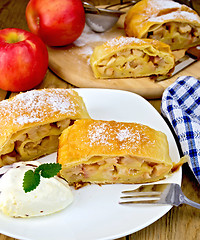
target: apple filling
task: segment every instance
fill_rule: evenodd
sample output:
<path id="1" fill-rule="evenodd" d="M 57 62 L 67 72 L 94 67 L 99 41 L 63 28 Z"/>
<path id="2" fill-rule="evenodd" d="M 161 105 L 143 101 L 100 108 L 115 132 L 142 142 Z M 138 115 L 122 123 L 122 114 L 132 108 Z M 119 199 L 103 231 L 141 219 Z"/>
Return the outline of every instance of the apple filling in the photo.
<path id="1" fill-rule="evenodd" d="M 97 70 L 101 76 L 101 77 L 106 78 L 141 77 L 153 75 L 167 75 L 173 67 L 173 62 L 172 64 L 171 58 L 160 56 L 153 54 L 151 55 L 151 48 L 147 48 L 143 50 L 135 49 L 130 49 L 122 50 L 103 60 L 99 62 L 97 66 Z"/>
<path id="2" fill-rule="evenodd" d="M 14 133 L 9 142 L 4 148 L 2 152 L 3 153 L 0 157 L 0 167 L 9 164 L 19 161 L 27 161 L 39 158 L 40 157 L 52 153 L 56 151 L 58 146 L 58 138 L 63 130 L 73 123 L 73 120 L 67 119 L 60 121 L 30 128 Z"/>
<path id="3" fill-rule="evenodd" d="M 90 160 L 94 163 L 88 164 L 81 164 L 74 167 L 73 168 L 63 169 L 62 175 L 66 177 L 64 178 L 72 185 L 78 183 L 82 183 L 86 182 L 93 183 L 140 183 L 155 181 L 164 177 L 171 169 L 171 165 L 166 165 L 162 163 L 158 163 L 152 162 L 148 159 L 137 157 L 125 156 L 127 157 L 113 157 L 105 158 L 97 156 Z"/>
<path id="4" fill-rule="evenodd" d="M 176 50 L 180 49 L 187 48 L 190 46 L 198 44 L 198 43 L 200 39 L 200 27 L 196 28 L 193 26 L 186 23 L 172 22 L 168 23 L 166 23 L 160 26 L 161 25 L 156 25 L 152 26 L 148 33 L 144 36 L 142 37 L 147 38 L 149 38 L 159 40 L 169 45 L 171 45 L 170 46 L 172 50 Z"/>

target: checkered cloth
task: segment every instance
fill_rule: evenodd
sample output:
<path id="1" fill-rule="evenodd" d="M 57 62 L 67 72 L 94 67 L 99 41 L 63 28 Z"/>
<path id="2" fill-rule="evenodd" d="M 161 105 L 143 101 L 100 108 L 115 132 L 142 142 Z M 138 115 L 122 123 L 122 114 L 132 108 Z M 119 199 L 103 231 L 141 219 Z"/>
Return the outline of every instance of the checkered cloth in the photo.
<path id="1" fill-rule="evenodd" d="M 178 78 L 175 82 L 164 91 L 162 99 L 161 110 L 163 116 L 167 118 L 171 124 L 177 136 L 180 143 L 181 149 L 184 155 L 189 155 L 190 159 L 189 165 L 198 181 L 200 184 L 200 81 L 190 76 L 183 76 Z"/>

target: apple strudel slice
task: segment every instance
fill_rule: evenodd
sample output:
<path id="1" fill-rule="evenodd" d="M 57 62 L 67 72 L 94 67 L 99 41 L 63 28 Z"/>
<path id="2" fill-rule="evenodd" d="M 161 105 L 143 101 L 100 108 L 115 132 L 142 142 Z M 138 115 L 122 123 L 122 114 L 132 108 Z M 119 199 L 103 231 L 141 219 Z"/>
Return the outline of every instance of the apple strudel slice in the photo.
<path id="1" fill-rule="evenodd" d="M 131 37 L 156 39 L 170 45 L 172 50 L 177 50 L 191 47 L 200 44 L 200 18 L 198 14 L 193 10 L 185 5 L 175 2 L 171 0 L 142 0 L 137 3 L 129 10 L 125 19 L 124 25 L 127 36 Z"/>
<path id="2" fill-rule="evenodd" d="M 149 76 L 153 75 L 170 76 L 173 71 L 175 63 L 174 57 L 168 45 L 156 40 L 150 39 L 139 39 L 132 37 L 125 37 L 121 36 L 108 41 L 102 45 L 95 48 L 91 57 L 91 66 L 93 71 L 96 78 L 113 78 L 140 77 Z"/>
<path id="3" fill-rule="evenodd" d="M 169 148 L 167 138 L 165 134 L 159 131 L 157 131 L 145 125 L 135 123 L 131 123 L 85 119 L 78 120 L 71 126 L 62 132 L 59 142 L 57 161 L 62 165 L 62 169 L 60 172 L 61 177 L 67 180 L 69 184 L 77 186 L 86 183 L 106 184 L 111 183 L 142 183 L 156 181 L 164 178 L 172 169 L 174 165 L 169 155 Z"/>
<path id="4" fill-rule="evenodd" d="M 89 118 L 89 116 L 83 100 L 76 91 L 67 89 L 53 89 L 34 90 L 19 94 L 12 98 L 0 102 L 0 167 L 4 165 L 11 164 L 15 162 L 22 161 L 32 160 L 56 151 L 58 146 L 58 138 L 63 130 L 73 123 L 75 119 Z"/>

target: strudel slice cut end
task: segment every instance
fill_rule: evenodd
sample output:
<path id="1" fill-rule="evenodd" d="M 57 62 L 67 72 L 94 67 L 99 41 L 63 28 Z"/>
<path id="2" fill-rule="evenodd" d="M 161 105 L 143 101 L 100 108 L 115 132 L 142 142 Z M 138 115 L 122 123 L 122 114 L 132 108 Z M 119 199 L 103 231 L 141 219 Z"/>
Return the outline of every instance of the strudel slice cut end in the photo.
<path id="1" fill-rule="evenodd" d="M 21 93 L 12 98 L 0 102 L 0 167 L 4 165 L 11 164 L 18 161 L 23 161 L 32 160 L 56 151 L 58 146 L 58 138 L 62 131 L 74 122 L 74 120 L 85 118 L 89 118 L 89 116 L 83 100 L 76 91 L 67 89 L 55 89 L 50 89 L 34 90 Z"/>
<path id="2" fill-rule="evenodd" d="M 174 57 L 170 49 L 169 45 L 163 43 L 159 41 L 151 39 L 139 39 L 132 37 L 125 37 L 121 36 L 108 41 L 102 45 L 95 48 L 91 57 L 91 66 L 93 71 L 96 78 L 120 78 L 135 77 L 133 78 L 155 75 L 170 76 L 173 71 L 175 63 Z"/>
<path id="3" fill-rule="evenodd" d="M 198 14 L 193 10 L 187 6 L 176 2 L 171 0 L 142 0 L 135 4 L 128 12 L 125 19 L 124 25 L 127 36 L 131 37 L 156 39 L 169 44 L 172 50 L 175 50 L 187 48 L 198 45 L 200 42 L 200 18 Z"/>
<path id="4" fill-rule="evenodd" d="M 105 184 L 112 183 L 141 183 L 157 181 L 164 178 L 173 169 L 173 163 L 169 155 L 169 148 L 166 135 L 147 126 L 135 123 L 131 123 L 85 119 L 77 121 L 63 132 L 60 137 L 57 161 L 62 165 L 62 169 L 60 175 L 72 185 L 87 183 Z"/>

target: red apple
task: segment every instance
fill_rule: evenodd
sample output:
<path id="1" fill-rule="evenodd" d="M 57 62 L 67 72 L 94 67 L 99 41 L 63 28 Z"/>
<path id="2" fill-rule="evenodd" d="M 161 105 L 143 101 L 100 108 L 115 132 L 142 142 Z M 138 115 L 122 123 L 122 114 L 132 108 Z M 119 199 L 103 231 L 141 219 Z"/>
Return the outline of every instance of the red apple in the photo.
<path id="1" fill-rule="evenodd" d="M 31 32 L 39 36 L 47 45 L 52 46 L 63 46 L 71 43 L 77 39 L 81 34 L 84 28 L 85 22 L 85 14 L 83 5 L 81 0 L 30 0 L 26 8 L 26 18 L 28 26 Z"/>
<path id="2" fill-rule="evenodd" d="M 48 54 L 46 46 L 39 37 L 27 31 L 19 29 L 13 28 L 9 28 L 0 30 L 0 88 L 4 90 L 12 91 L 16 91 L 16 92 L 29 90 L 39 84 L 43 79 L 46 73 L 48 66 Z"/>

